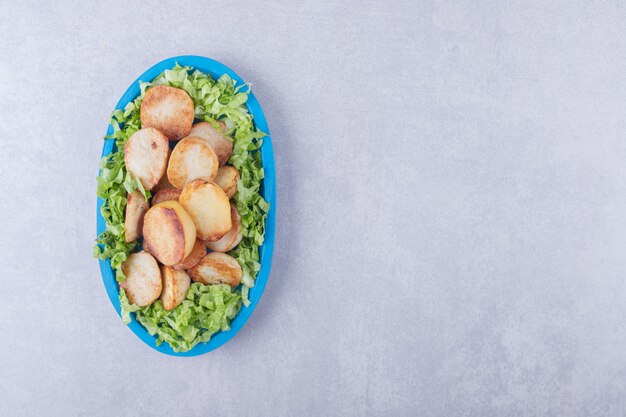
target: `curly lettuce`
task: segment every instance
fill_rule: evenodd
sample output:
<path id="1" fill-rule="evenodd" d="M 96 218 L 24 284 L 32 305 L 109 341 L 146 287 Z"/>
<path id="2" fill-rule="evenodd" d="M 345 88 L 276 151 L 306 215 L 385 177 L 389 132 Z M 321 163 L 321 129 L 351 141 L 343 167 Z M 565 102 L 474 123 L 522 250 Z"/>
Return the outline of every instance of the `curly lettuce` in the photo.
<path id="1" fill-rule="evenodd" d="M 104 138 L 115 140 L 112 154 L 102 157 L 100 164 L 100 174 L 97 178 L 97 194 L 103 201 L 100 211 L 106 223 L 106 230 L 98 236 L 93 252 L 93 256 L 103 260 L 110 259 L 112 268 L 116 271 L 116 278 L 120 283 L 126 279 L 120 267 L 136 246 L 136 242 L 126 243 L 125 238 L 125 211 L 127 200 L 127 194 L 139 189 L 144 195 L 147 200 L 150 196 L 150 192 L 145 190 L 140 181 L 134 178 L 127 172 L 124 161 L 124 145 L 129 137 L 140 128 L 139 112 L 134 109 L 139 109 L 140 97 L 127 105 L 125 111 L 115 110 L 112 115 L 110 123 L 113 127 L 113 133 Z"/>
<path id="2" fill-rule="evenodd" d="M 173 69 L 164 71 L 151 82 L 140 82 L 140 95 L 122 110 L 114 110 L 111 120 L 114 132 L 106 138 L 115 140 L 114 152 L 101 160 L 101 173 L 98 179 L 98 194 L 104 201 L 101 211 L 107 226 L 105 232 L 98 237 L 93 255 L 101 259 L 110 259 L 118 281 L 124 281 L 121 265 L 137 246 L 136 242 L 126 243 L 124 239 L 124 219 L 127 193 L 139 188 L 148 199 L 151 194 L 142 188 L 140 182 L 132 179 L 124 165 L 123 148 L 127 139 L 141 127 L 139 112 L 145 91 L 153 85 L 168 85 L 184 89 L 193 98 L 196 119 L 209 122 L 216 125 L 218 120 L 227 123 L 227 133 L 234 141 L 233 152 L 229 161 L 240 173 L 237 191 L 233 199 L 241 217 L 243 239 L 235 249 L 229 252 L 241 265 L 243 272 L 242 284 L 238 290 L 224 285 L 212 285 L 192 284 L 186 299 L 181 305 L 169 312 L 165 311 L 159 301 L 143 308 L 130 304 L 122 288 L 119 293 L 123 321 L 128 324 L 131 312 L 151 335 L 157 335 L 157 345 L 166 342 L 176 351 L 188 351 L 198 343 L 208 341 L 215 332 L 228 329 L 230 321 L 237 313 L 242 305 L 250 305 L 248 294 L 260 269 L 259 248 L 264 241 L 265 223 L 269 205 L 261 196 L 261 186 L 264 175 L 259 149 L 265 134 L 255 128 L 252 116 L 245 105 L 249 95 L 244 84 L 239 85 L 226 74 L 215 80 L 211 76 L 193 68 L 176 65 Z"/>
<path id="3" fill-rule="evenodd" d="M 144 326 L 150 335 L 157 337 L 156 344 L 160 345 L 164 342 L 168 343 L 175 352 L 188 351 L 201 342 L 207 342 L 217 331 L 230 329 L 230 322 L 238 313 L 242 303 L 240 293 L 227 285 L 205 285 L 198 283 L 193 283 L 190 287 L 185 299 L 180 305 L 169 311 L 165 310 L 159 300 L 146 307 L 141 308 L 129 303 L 124 290 L 120 290 L 120 300 L 122 305 L 123 317 L 124 322 L 128 324 L 130 320 L 130 313 L 134 311 L 136 320 Z"/>

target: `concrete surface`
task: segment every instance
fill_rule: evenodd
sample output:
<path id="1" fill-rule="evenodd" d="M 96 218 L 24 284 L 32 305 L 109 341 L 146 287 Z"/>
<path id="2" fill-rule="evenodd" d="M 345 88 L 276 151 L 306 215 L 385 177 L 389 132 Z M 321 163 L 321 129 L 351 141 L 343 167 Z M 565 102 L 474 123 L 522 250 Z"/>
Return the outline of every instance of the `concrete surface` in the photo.
<path id="1" fill-rule="evenodd" d="M 624 2 L 550 1 L 526 2 L 316 1 L 308 2 L 29 2 L 1 0 L 0 5 L 0 263 L 4 286 L 0 292 L 0 416 L 621 416 L 626 414 L 626 13 Z M 153 352 L 124 327 L 110 306 L 91 252 L 95 227 L 95 174 L 109 113 L 131 80 L 155 62 L 179 54 L 198 54 L 219 59 L 252 83 L 271 125 L 277 162 L 279 210 L 275 263 L 266 293 L 246 328 L 224 348 L 202 357 L 181 360 Z"/>

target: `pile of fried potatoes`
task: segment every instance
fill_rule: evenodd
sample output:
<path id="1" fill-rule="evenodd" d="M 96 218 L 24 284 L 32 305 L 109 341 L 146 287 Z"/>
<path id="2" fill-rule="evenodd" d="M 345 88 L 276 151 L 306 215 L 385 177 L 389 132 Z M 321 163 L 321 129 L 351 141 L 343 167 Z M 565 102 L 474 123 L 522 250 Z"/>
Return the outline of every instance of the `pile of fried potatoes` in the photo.
<path id="1" fill-rule="evenodd" d="M 236 260 L 225 253 L 236 247 L 242 239 L 242 228 L 239 214 L 235 206 L 230 200 L 236 192 L 240 174 L 236 168 L 226 164 L 232 152 L 234 142 L 226 136 L 226 125 L 219 121 L 217 127 L 209 122 L 194 123 L 194 104 L 187 92 L 178 88 L 160 85 L 149 88 L 146 92 L 140 110 L 142 128 L 130 137 L 124 147 L 124 160 L 128 172 L 140 181 L 144 188 L 154 193 L 149 203 L 140 191 L 131 192 L 127 198 L 125 225 L 125 240 L 130 243 L 143 237 L 143 251 L 131 254 L 121 267 L 127 279 L 121 283 L 130 302 L 139 306 L 146 306 L 160 298 L 164 308 L 169 311 L 179 305 L 185 298 L 192 281 L 208 284 L 221 283 L 236 287 L 242 279 L 242 269 Z M 170 141 L 176 143 L 170 153 Z"/>

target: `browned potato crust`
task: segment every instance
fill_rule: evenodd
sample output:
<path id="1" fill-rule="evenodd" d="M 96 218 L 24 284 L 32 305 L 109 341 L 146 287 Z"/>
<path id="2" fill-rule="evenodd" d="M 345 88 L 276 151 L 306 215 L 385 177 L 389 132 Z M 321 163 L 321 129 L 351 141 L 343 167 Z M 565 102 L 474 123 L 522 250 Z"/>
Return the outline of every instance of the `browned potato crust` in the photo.
<path id="1" fill-rule="evenodd" d="M 181 190 L 173 187 L 164 188 L 157 192 L 152 198 L 151 205 L 154 206 L 162 202 L 167 201 L 177 201 L 181 193 Z"/>
<path id="2" fill-rule="evenodd" d="M 242 232 L 242 226 L 240 216 L 234 204 L 231 202 L 231 219 L 233 226 L 224 236 L 217 241 L 213 242 L 205 242 L 206 247 L 210 250 L 216 252 L 228 252 L 237 246 L 241 241 L 243 237 Z"/>
<path id="3" fill-rule="evenodd" d="M 148 203 L 141 192 L 137 190 L 127 195 L 127 200 L 125 220 L 125 241 L 129 243 L 134 241 L 142 236 L 143 219 L 145 214 L 149 207 Z"/>
<path id="4" fill-rule="evenodd" d="M 137 131 L 128 139 L 124 147 L 124 159 L 127 170 L 131 173 L 133 177 L 138 178 L 145 189 L 152 190 L 159 181 L 165 172 L 169 151 L 169 147 L 167 139 L 162 133 L 155 129 L 151 128 L 145 128 Z"/>
<path id="5" fill-rule="evenodd" d="M 233 197 L 237 191 L 237 186 L 240 176 L 239 171 L 235 167 L 228 165 L 218 168 L 218 170 L 214 182 L 219 185 L 226 194 L 229 199 Z"/>
<path id="6" fill-rule="evenodd" d="M 150 87 L 146 92 L 142 101 L 140 112 L 140 118 L 143 127 L 152 127 L 158 129 L 171 140 L 175 141 L 187 136 L 192 126 L 194 118 L 194 105 L 192 100 L 188 93 L 182 89 L 169 86 L 160 85 L 158 86 Z"/>
<path id="7" fill-rule="evenodd" d="M 216 129 L 208 122 L 199 122 L 194 125 L 189 132 L 189 136 L 196 136 L 206 141 L 216 153 L 220 167 L 221 166 L 225 165 L 232 153 L 233 147 L 233 142 L 223 134 L 227 128 L 223 122 L 218 122 L 221 128 L 220 130 Z"/>
<path id="8" fill-rule="evenodd" d="M 229 199 L 220 187 L 215 183 L 202 180 L 195 180 L 188 184 L 183 190 L 179 199 L 180 203 L 190 215 L 196 227 L 198 238 L 205 241 L 214 241 L 218 240 L 231 229 L 232 225 L 230 210 Z"/>
<path id="9" fill-rule="evenodd" d="M 196 232 L 195 227 L 191 218 L 178 202 L 172 201 L 165 201 L 149 209 L 144 218 L 143 234 L 144 236 L 144 249 L 154 255 L 162 264 L 170 266 L 180 263 L 192 251 L 196 236 Z"/>
<path id="10" fill-rule="evenodd" d="M 178 306 L 185 298 L 191 282 L 189 275 L 184 271 L 178 271 L 168 266 L 162 266 L 161 269 L 162 282 L 163 288 L 160 299 L 165 310 L 171 310 Z"/>
<path id="11" fill-rule="evenodd" d="M 227 254 L 216 252 L 210 252 L 200 262 L 200 263 L 188 271 L 193 281 L 200 282 L 206 284 L 216 284 L 225 283 L 235 288 L 241 282 L 242 274 L 242 269 L 236 260 Z"/>
<path id="12" fill-rule="evenodd" d="M 216 177 L 218 169 L 218 162 L 216 154 L 213 150 L 204 140 L 192 136 L 188 136 L 180 141 L 173 150 L 168 163 L 167 172 L 168 180 L 177 188 L 181 189 L 190 182 L 197 179 L 203 179 L 207 181 L 211 181 Z"/>
<path id="13" fill-rule="evenodd" d="M 135 304 L 142 307 L 150 304 L 160 296 L 162 288 L 161 274 L 157 263 L 153 256 L 146 252 L 132 253 L 122 265 L 122 270 L 126 276 L 126 280 L 119 285 L 125 289 L 126 294 L 130 303 Z"/>
<path id="14" fill-rule="evenodd" d="M 206 248 L 202 241 L 196 240 L 193 248 L 190 254 L 180 263 L 172 266 L 176 270 L 186 270 L 191 268 L 199 263 L 202 258 L 206 255 Z"/>

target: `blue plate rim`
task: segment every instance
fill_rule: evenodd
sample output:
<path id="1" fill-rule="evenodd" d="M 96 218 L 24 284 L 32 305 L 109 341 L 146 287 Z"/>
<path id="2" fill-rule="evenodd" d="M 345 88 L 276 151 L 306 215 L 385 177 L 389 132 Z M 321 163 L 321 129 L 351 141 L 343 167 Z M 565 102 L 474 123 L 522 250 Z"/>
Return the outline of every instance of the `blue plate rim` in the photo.
<path id="1" fill-rule="evenodd" d="M 257 305 L 266 286 L 270 272 L 275 239 L 275 227 L 276 205 L 274 156 L 268 124 L 258 100 L 251 90 L 246 106 L 254 118 L 255 127 L 267 134 L 260 149 L 265 176 L 262 185 L 261 193 L 270 206 L 266 220 L 264 242 L 260 249 L 260 258 L 261 268 L 257 276 L 254 287 L 250 289 L 249 295 L 250 303 L 248 307 L 243 306 L 232 322 L 230 330 L 217 332 L 208 342 L 198 344 L 188 352 L 176 352 L 166 343 L 156 346 L 156 336 L 151 336 L 144 327 L 139 324 L 131 313 L 131 321 L 128 326 L 132 332 L 151 348 L 168 355 L 187 357 L 205 354 L 222 346 L 236 335 L 245 325 Z M 213 59 L 194 55 L 184 55 L 168 58 L 155 64 L 138 77 L 127 89 L 118 102 L 115 109 L 122 109 L 139 94 L 139 81 L 151 81 L 165 70 L 173 68 L 177 63 L 183 66 L 190 66 L 216 78 L 226 73 L 238 83 L 244 83 L 243 79 L 227 66 Z M 99 264 L 103 282 L 109 298 L 118 315 L 121 317 L 121 309 L 118 294 L 118 286 L 109 260 L 104 261 L 100 260 Z M 105 230 L 106 224 L 100 212 L 103 200 L 97 197 L 96 237 Z M 108 139 L 104 141 L 102 156 L 110 154 L 113 148 L 114 140 Z M 107 135 L 112 133 L 113 128 L 109 123 Z"/>

